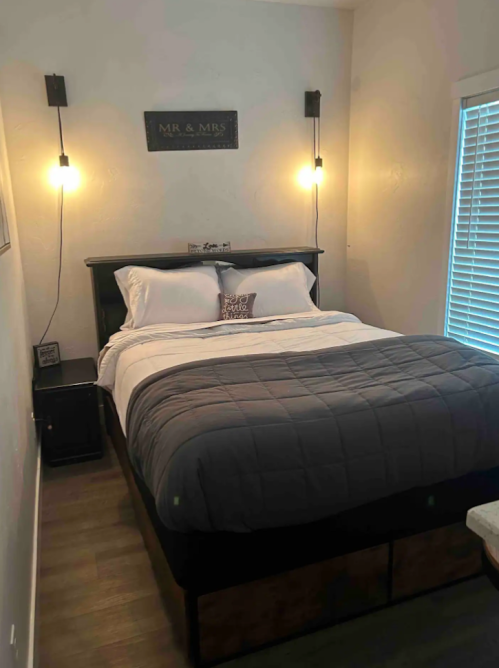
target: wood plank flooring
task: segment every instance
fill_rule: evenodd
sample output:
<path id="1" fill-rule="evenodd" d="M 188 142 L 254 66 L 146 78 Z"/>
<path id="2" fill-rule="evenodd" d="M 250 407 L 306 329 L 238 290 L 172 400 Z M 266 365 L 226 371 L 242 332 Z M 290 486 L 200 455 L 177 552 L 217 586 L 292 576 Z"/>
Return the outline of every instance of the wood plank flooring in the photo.
<path id="1" fill-rule="evenodd" d="M 457 668 L 499 668 L 499 594 L 483 576 L 349 622 L 225 664 L 224 668 Z"/>
<path id="2" fill-rule="evenodd" d="M 172 644 L 170 624 L 162 604 L 147 554 L 134 515 L 126 484 L 114 453 L 110 448 L 104 460 L 53 469 L 45 468 L 42 489 L 42 522 L 39 593 L 39 668 L 183 668 L 185 664 Z"/>
<path id="3" fill-rule="evenodd" d="M 126 484 L 115 456 L 109 452 L 102 461 L 45 470 L 42 491 L 42 532 L 38 627 L 39 647 L 39 668 L 185 668 L 186 664 L 173 646 L 170 627 L 135 519 Z M 485 578 L 480 578 L 225 664 L 226 668 L 392 668 L 496 668 L 499 664 L 499 595 Z"/>

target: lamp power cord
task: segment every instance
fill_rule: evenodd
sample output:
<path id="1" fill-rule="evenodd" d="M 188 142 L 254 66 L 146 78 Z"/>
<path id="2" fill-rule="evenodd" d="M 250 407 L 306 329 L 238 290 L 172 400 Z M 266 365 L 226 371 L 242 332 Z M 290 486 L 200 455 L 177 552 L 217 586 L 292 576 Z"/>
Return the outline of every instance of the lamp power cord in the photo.
<path id="1" fill-rule="evenodd" d="M 314 117 L 313 122 L 313 130 L 314 134 L 313 138 L 314 144 L 314 165 L 316 164 L 316 160 L 320 155 L 320 115 L 318 118 Z M 319 222 L 319 185 L 316 180 L 315 187 L 315 248 L 319 248 L 318 240 Z M 318 275 L 316 279 L 316 286 L 317 306 L 320 307 L 320 280 Z"/>
<path id="2" fill-rule="evenodd" d="M 43 335 L 40 340 L 39 344 L 41 346 L 49 330 L 60 302 L 61 281 L 62 267 L 63 245 L 63 229 L 64 207 L 64 186 L 61 184 L 60 193 L 60 205 L 59 228 L 59 262 L 58 267 L 57 290 L 56 302 L 48 323 Z"/>

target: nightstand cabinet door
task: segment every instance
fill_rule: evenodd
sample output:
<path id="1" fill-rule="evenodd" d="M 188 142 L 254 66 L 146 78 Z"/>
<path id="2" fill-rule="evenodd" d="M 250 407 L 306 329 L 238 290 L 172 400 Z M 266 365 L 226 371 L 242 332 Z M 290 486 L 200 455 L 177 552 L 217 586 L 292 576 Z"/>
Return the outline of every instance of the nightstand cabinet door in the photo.
<path id="1" fill-rule="evenodd" d="M 97 386 L 85 386 L 44 392 L 39 396 L 40 412 L 42 419 L 42 450 L 45 462 L 52 465 L 64 464 L 102 456 L 102 446 L 99 416 Z"/>

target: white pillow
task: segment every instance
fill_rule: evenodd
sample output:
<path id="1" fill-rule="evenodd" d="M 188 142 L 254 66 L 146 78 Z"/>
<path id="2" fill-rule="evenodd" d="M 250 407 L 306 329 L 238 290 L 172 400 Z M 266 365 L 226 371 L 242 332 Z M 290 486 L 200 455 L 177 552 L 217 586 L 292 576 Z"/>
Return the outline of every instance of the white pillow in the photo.
<path id="1" fill-rule="evenodd" d="M 147 325 L 167 323 L 188 323 L 217 321 L 219 317 L 219 301 L 220 285 L 215 266 L 200 266 L 171 270 L 161 270 L 145 267 L 127 266 L 115 271 L 116 280 L 128 310 L 127 318 L 121 329 L 136 329 Z"/>
<path id="2" fill-rule="evenodd" d="M 291 263 L 287 264 L 255 269 L 246 269 L 230 268 L 222 271 L 221 274 L 224 292 L 228 294 L 240 294 L 257 293 L 252 314 L 255 318 L 277 315 L 284 315 L 292 313 L 299 313 L 318 310 L 310 296 L 310 291 L 316 279 L 313 273 L 302 263 Z"/>

